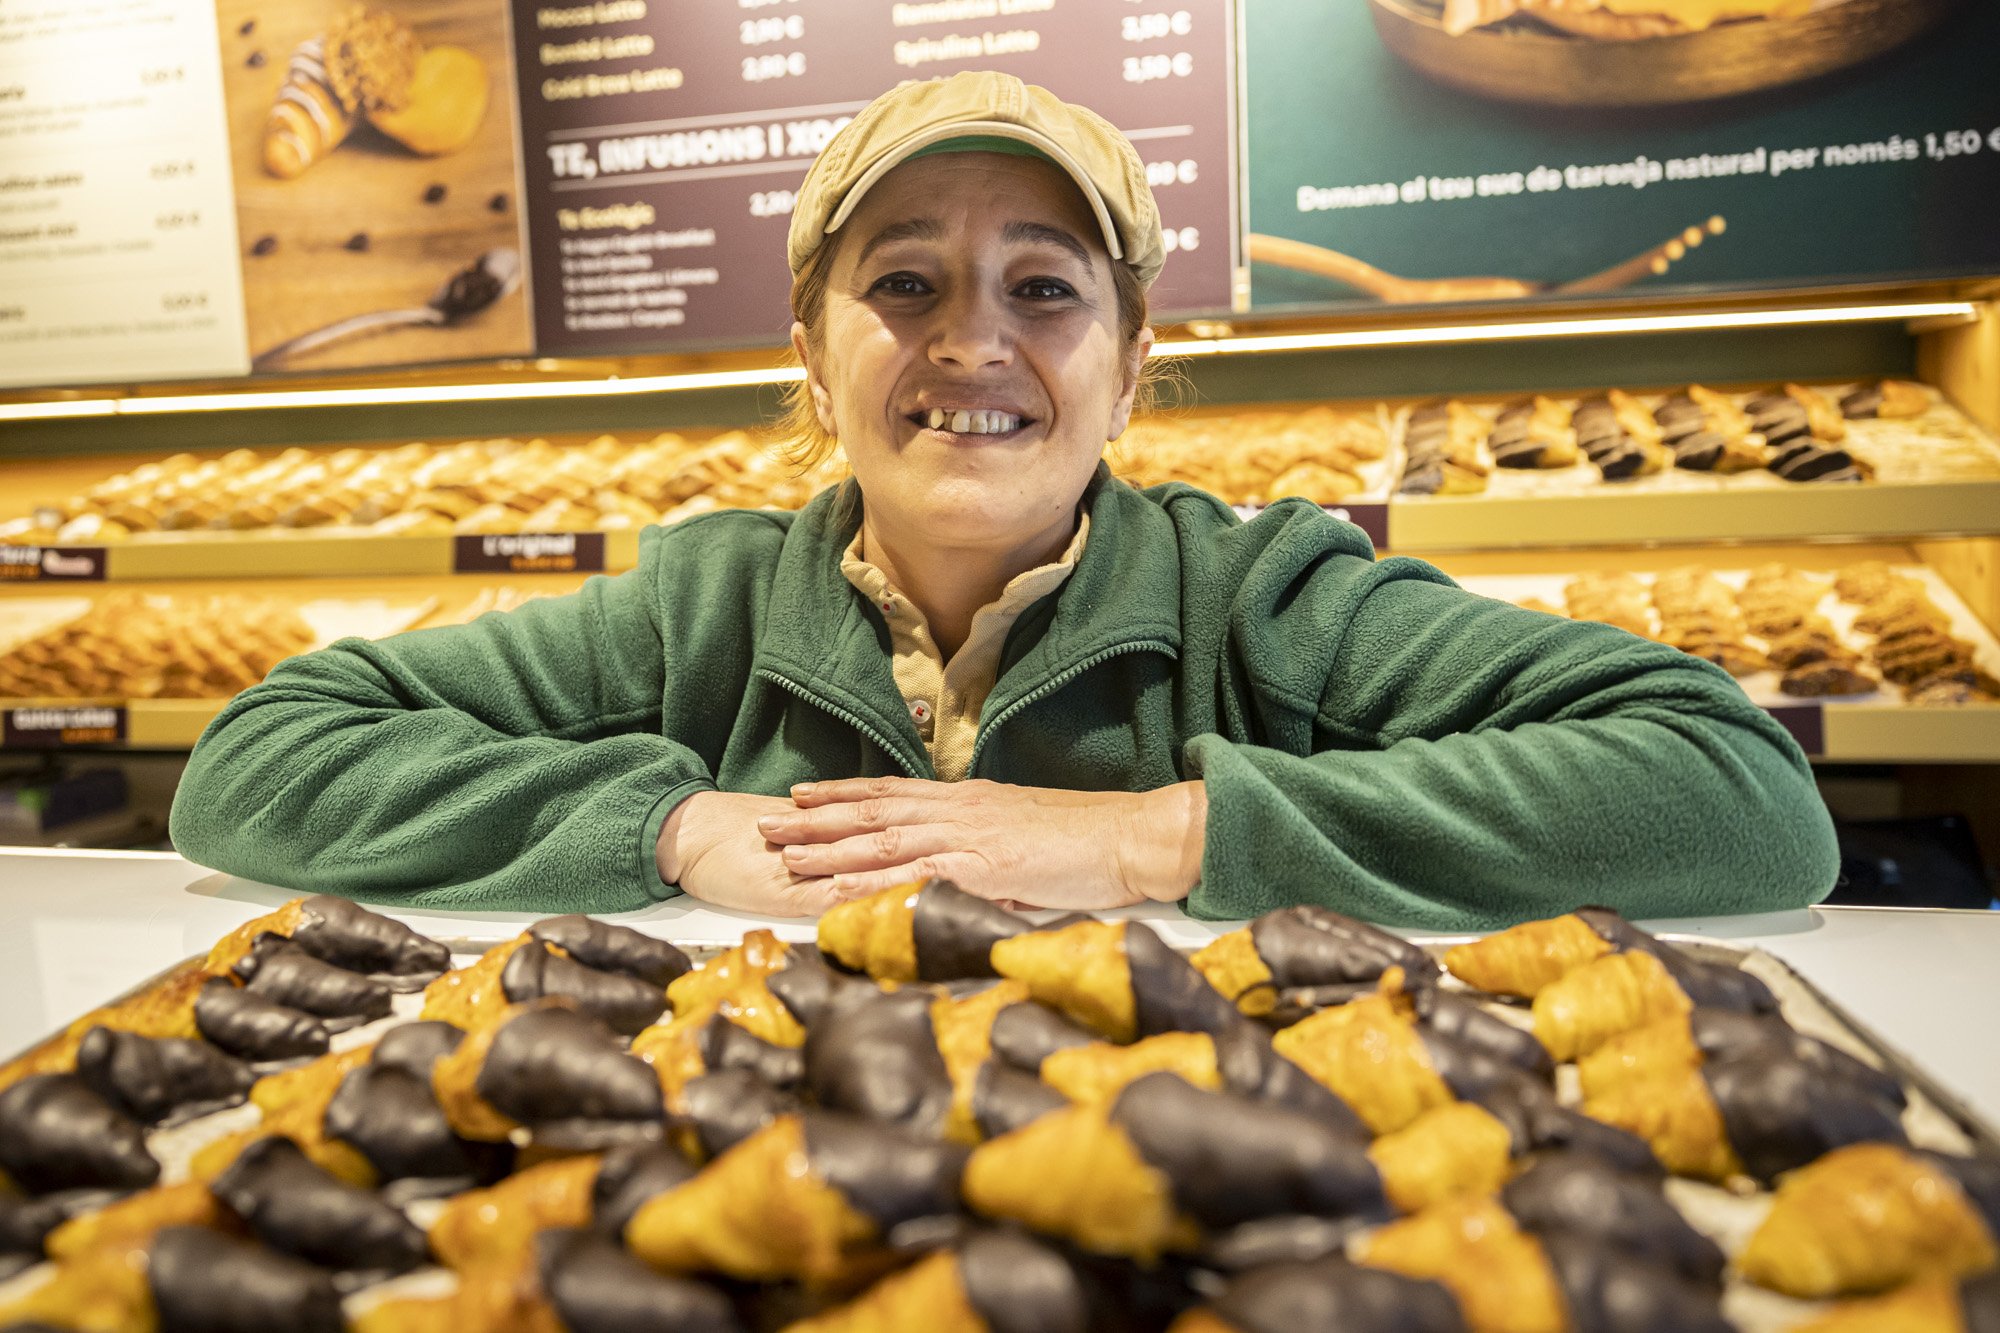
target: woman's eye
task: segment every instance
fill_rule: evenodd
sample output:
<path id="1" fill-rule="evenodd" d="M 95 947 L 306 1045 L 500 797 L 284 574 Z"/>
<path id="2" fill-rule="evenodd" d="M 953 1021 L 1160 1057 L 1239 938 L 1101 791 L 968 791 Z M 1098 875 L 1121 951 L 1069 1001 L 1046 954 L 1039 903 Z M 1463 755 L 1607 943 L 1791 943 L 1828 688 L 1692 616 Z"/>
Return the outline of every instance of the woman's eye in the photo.
<path id="1" fill-rule="evenodd" d="M 1034 278 L 1026 281 L 1017 289 L 1022 295 L 1035 300 L 1059 300 L 1072 298 L 1076 293 L 1069 284 L 1055 278 Z"/>
<path id="2" fill-rule="evenodd" d="M 926 294 L 929 289 L 927 284 L 915 274 L 906 272 L 899 272 L 886 275 L 876 281 L 870 289 L 872 293 L 895 296 L 912 296 Z"/>

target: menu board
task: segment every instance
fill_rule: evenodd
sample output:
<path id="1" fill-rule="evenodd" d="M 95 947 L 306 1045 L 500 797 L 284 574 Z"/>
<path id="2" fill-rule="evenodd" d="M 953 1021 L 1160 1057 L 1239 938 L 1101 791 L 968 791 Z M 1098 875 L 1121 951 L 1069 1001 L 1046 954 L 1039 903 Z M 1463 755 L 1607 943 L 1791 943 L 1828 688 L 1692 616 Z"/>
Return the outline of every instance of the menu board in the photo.
<path id="1" fill-rule="evenodd" d="M 80 378 L 141 380 L 245 372 L 248 368 L 212 0 L 9 0 L 0 6 L 0 386 L 60 383 Z"/>
<path id="2" fill-rule="evenodd" d="M 790 326 L 785 240 L 795 193 L 812 158 L 866 101 L 898 83 L 976 69 L 1002 70 L 1097 110 L 1134 140 L 1159 200 L 1170 254 L 1151 301 L 1157 314 L 1227 311 L 1236 270 L 1234 166 L 1234 24 L 1231 0 L 1163 0 L 1158 5 L 1094 0 L 740 0 L 734 5 L 675 0 L 513 0 L 537 346 L 546 353 L 614 353 L 679 345 L 776 344 Z"/>
<path id="3" fill-rule="evenodd" d="M 1987 0 L 1733 0 L 1725 22 L 1707 0 L 1261 0 L 1245 13 L 1248 255 L 1255 308 L 1464 302 L 1747 290 L 2000 273 L 2000 78 L 2000 5 Z"/>

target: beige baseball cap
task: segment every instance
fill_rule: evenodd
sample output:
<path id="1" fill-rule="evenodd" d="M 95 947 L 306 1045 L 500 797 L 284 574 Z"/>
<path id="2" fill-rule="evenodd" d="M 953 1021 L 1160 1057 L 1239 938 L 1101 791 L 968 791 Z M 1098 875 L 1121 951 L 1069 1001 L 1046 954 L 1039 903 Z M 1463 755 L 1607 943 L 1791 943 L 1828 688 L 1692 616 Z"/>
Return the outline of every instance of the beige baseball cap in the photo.
<path id="1" fill-rule="evenodd" d="M 1150 287 L 1165 263 L 1158 208 L 1146 180 L 1144 164 L 1129 140 L 1107 121 L 1087 108 L 1064 102 L 1045 89 L 998 71 L 967 71 L 939 80 L 905 83 L 875 99 L 838 132 L 812 164 L 797 195 L 788 238 L 788 260 L 795 275 L 825 239 L 846 222 L 869 189 L 901 163 L 932 151 L 1027 150 L 1053 161 L 1073 179 L 1093 209 L 1110 256 L 1133 269 L 1143 286 Z"/>

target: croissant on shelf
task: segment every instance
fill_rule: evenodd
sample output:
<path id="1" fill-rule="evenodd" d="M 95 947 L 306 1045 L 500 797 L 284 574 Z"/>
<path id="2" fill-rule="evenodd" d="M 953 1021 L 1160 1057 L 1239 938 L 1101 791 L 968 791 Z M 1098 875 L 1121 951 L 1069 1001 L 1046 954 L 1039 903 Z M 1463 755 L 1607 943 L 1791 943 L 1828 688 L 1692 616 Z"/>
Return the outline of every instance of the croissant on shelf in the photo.
<path id="1" fill-rule="evenodd" d="M 1555 469 L 1573 466 L 1582 457 L 1570 424 L 1570 410 L 1561 403 L 1542 394 L 1501 406 L 1485 444 L 1497 467 L 1525 469 Z"/>
<path id="2" fill-rule="evenodd" d="M 1737 1265 L 1748 1280 L 1804 1300 L 1881 1291 L 1924 1278 L 1971 1276 L 2000 1266 L 2000 1163 L 1990 1158 L 1957 1156 L 1914 1150 L 1883 1143 L 1862 1143 L 1837 1149 L 1780 1179 L 1772 1208 L 1742 1251 Z"/>
<path id="3" fill-rule="evenodd" d="M 1839 1303 L 1819 1317 L 1798 1325 L 1795 1333 L 1981 1333 L 2000 1319 L 2000 1269 L 1957 1281 L 1938 1279 L 1916 1282 L 1888 1295 Z"/>
<path id="4" fill-rule="evenodd" d="M 1663 445 L 1670 449 L 1677 469 L 1729 473 L 1764 467 L 1771 457 L 1764 436 L 1754 430 L 1751 417 L 1730 399 L 1698 385 L 1690 385 L 1684 392 L 1668 396 L 1652 413 Z"/>
<path id="5" fill-rule="evenodd" d="M 1582 400 L 1572 409 L 1570 423 L 1578 444 L 1605 482 L 1613 482 L 1659 473 L 1672 461 L 1672 454 L 1663 446 L 1661 432 L 1651 413 L 1636 399 L 1621 390 L 1614 390 Z"/>
<path id="6" fill-rule="evenodd" d="M 1201 488 L 1234 505 L 1259 506 L 1293 495 L 1324 505 L 1339 505 L 1365 488 L 1364 470 L 1386 455 L 1388 440 L 1377 414 L 1318 406 L 1299 409 L 1248 409 L 1221 416 L 1192 418 L 1158 415 L 1137 420 L 1110 453 L 1114 473 L 1140 487 L 1179 481 Z"/>
<path id="7" fill-rule="evenodd" d="M 1397 492 L 1414 495 L 1452 495 L 1484 492 L 1494 461 L 1485 444 L 1490 431 L 1485 420 L 1474 408 L 1455 400 L 1421 405 L 1410 412 L 1404 431 L 1404 465 Z"/>
<path id="8" fill-rule="evenodd" d="M 291 606 L 277 601 L 232 595 L 186 598 L 119 592 L 99 599 L 83 614 L 32 637 L 0 655 L 0 697 L 105 698 L 226 698 L 261 681 L 278 662 L 314 647 L 319 637 Z"/>

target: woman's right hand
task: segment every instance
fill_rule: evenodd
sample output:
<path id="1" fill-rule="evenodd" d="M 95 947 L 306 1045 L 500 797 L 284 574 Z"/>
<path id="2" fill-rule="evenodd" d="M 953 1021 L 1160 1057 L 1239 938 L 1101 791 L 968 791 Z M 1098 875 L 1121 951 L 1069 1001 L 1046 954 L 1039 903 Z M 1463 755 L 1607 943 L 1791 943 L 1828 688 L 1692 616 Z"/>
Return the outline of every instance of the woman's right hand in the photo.
<path id="1" fill-rule="evenodd" d="M 833 892 L 831 876 L 805 877 L 792 874 L 785 866 L 781 848 L 767 841 L 756 826 L 759 816 L 796 813 L 798 807 L 788 798 L 704 790 L 682 801 L 664 821 L 656 849 L 657 868 L 664 883 L 678 883 L 687 894 L 720 907 L 779 916 L 816 916 L 842 900 Z"/>

